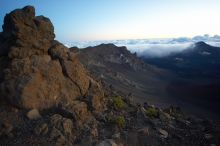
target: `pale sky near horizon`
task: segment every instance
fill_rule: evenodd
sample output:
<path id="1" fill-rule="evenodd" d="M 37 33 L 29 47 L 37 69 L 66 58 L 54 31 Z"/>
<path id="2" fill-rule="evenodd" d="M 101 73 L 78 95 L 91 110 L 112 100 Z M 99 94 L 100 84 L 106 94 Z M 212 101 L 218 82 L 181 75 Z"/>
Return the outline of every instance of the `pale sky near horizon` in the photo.
<path id="1" fill-rule="evenodd" d="M 27 5 L 31 5 L 35 6 L 37 16 L 38 15 L 43 15 L 50 18 L 53 23 L 55 28 L 56 38 L 61 41 L 84 40 L 96 40 L 131 39 L 156 38 L 187 37 L 192 37 L 196 35 L 200 35 L 207 34 L 211 35 L 220 34 L 220 0 L 62 0 L 16 0 L 0 0 L 0 25 L 2 25 L 5 14 L 16 8 L 21 8 Z"/>

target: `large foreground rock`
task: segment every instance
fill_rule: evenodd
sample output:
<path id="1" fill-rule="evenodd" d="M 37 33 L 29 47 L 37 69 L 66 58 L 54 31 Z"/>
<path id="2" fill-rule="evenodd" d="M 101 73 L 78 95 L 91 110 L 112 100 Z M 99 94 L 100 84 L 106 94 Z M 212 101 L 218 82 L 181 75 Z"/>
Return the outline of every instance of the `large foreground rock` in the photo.
<path id="1" fill-rule="evenodd" d="M 6 15 L 4 20 L 3 31 L 0 35 L 0 56 L 8 58 L 7 66 L 2 69 L 4 74 L 2 78 L 1 89 L 1 96 L 14 105 L 22 108 L 33 109 L 43 109 L 58 105 L 59 104 L 65 105 L 79 97 L 88 97 L 96 104 L 92 104 L 94 109 L 101 109 L 101 103 L 99 103 L 103 97 L 103 92 L 99 84 L 89 76 L 84 68 L 73 54 L 63 45 L 57 41 L 54 40 L 54 28 L 50 20 L 43 16 L 35 16 L 35 8 L 28 6 L 21 9 L 17 9 Z M 96 91 L 93 96 L 87 96 L 91 91 Z"/>

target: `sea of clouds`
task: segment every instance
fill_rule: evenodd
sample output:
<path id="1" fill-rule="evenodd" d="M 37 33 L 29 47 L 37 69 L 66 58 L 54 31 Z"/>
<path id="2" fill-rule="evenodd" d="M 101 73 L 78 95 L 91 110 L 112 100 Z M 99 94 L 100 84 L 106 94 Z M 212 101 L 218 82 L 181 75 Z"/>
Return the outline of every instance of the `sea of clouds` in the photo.
<path id="1" fill-rule="evenodd" d="M 220 36 L 216 35 L 214 36 L 205 35 L 201 36 L 196 36 L 192 38 L 183 37 L 179 38 L 159 39 L 138 39 L 118 40 L 112 40 L 92 41 L 81 41 L 67 42 L 63 43 L 68 47 L 72 47 L 75 46 L 79 48 L 85 48 L 91 46 L 95 46 L 101 44 L 105 44 L 112 43 L 116 45 L 117 46 L 126 46 L 128 50 L 129 50 L 133 53 L 136 52 L 138 56 L 151 57 L 161 57 L 169 55 L 171 53 L 179 52 L 192 47 L 196 42 L 203 41 L 210 45 L 220 47 Z"/>

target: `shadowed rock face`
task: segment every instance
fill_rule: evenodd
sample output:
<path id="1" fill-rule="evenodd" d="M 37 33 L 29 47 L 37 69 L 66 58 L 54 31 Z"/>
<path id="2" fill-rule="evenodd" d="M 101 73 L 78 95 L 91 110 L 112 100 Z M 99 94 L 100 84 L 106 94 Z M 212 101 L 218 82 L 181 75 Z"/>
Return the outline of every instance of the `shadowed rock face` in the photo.
<path id="1" fill-rule="evenodd" d="M 54 28 L 50 20 L 43 16 L 35 16 L 35 10 L 32 6 L 27 6 L 22 9 L 17 9 L 6 15 L 4 20 L 3 31 L 0 35 L 0 56 L 6 58 L 7 62 L 7 67 L 2 67 L 3 73 L 1 88 L 1 96 L 7 99 L 10 103 L 19 107 L 31 109 L 32 108 L 42 109 L 49 108 L 58 104 L 64 105 L 73 101 L 82 96 L 91 98 L 89 100 L 93 106 L 93 109 L 98 110 L 100 109 L 101 101 L 104 95 L 100 85 L 88 75 L 83 67 L 70 51 L 62 44 L 54 40 Z M 89 95 L 89 93 L 95 91 L 93 95 Z M 95 103 L 100 103 L 98 104 L 92 104 Z"/>

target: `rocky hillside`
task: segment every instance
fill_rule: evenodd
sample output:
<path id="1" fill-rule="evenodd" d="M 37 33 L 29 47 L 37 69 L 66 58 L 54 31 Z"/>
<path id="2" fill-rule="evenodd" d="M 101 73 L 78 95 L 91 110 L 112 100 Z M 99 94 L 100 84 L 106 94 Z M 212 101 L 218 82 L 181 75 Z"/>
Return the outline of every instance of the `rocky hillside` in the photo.
<path id="1" fill-rule="evenodd" d="M 118 47 L 113 44 L 103 44 L 93 47 L 83 48 L 85 49 L 70 48 L 71 52 L 76 52 L 79 59 L 86 68 L 95 78 L 99 78 L 101 80 L 113 89 L 122 92 L 124 96 L 130 95 L 132 94 L 135 102 L 143 102 L 147 101 L 152 104 L 161 105 L 168 105 L 169 101 L 166 91 L 166 87 L 168 79 L 171 75 L 164 70 L 155 67 L 145 63 L 139 58 L 134 54 L 128 51 L 126 47 Z"/>
<path id="2" fill-rule="evenodd" d="M 130 68 L 136 71 L 145 69 L 146 64 L 142 61 L 137 58 L 136 54 L 132 54 L 128 51 L 126 47 L 118 47 L 113 44 L 102 44 L 94 47 L 90 47 L 83 49 L 77 51 L 79 51 L 82 58 L 81 61 L 88 66 L 92 65 L 99 66 L 106 65 L 104 64 L 111 63 L 120 64 Z M 72 50 L 71 47 L 70 50 Z"/>
<path id="3" fill-rule="evenodd" d="M 1 84 L 0 89 L 0 145 L 9 146 L 15 145 L 36 146 L 55 146 L 87 146 L 91 145 L 98 146 L 129 146 L 182 145 L 216 145 L 220 144 L 219 137 L 220 128 L 218 123 L 211 121 L 187 116 L 178 108 L 172 107 L 162 110 L 146 103 L 137 105 L 127 98 L 118 95 L 113 89 L 106 86 L 90 75 L 78 60 L 78 54 L 77 48 L 70 50 L 54 39 L 54 33 L 53 26 L 49 19 L 43 16 L 35 16 L 35 9 L 31 6 L 27 6 L 23 8 L 15 10 L 6 15 L 4 20 L 3 31 L 0 35 L 0 79 Z M 134 65 L 135 60 L 127 60 L 123 57 L 122 62 L 127 62 L 135 71 L 144 66 Z M 121 61 L 111 57 L 110 61 L 120 63 Z"/>

